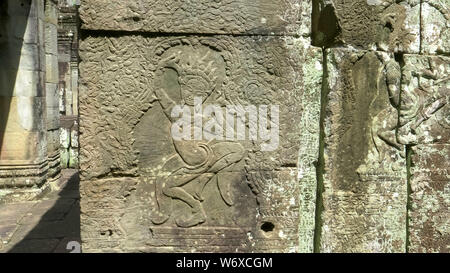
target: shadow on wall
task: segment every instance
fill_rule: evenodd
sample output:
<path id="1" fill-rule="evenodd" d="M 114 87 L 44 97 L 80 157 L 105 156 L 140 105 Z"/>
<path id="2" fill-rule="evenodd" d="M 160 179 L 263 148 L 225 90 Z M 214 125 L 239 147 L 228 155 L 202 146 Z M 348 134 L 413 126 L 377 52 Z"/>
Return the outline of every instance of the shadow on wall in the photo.
<path id="1" fill-rule="evenodd" d="M 29 28 L 27 32 L 27 27 L 31 28 L 34 24 L 28 24 L 28 20 L 29 16 L 38 16 L 30 13 L 32 0 L 0 0 L 0 160 L 6 157 L 4 149 L 5 147 L 4 139 L 11 103 L 14 96 L 23 95 L 19 92 L 27 92 L 27 90 L 20 90 L 20 87 L 15 90 L 16 80 L 19 84 L 22 84 L 21 88 L 26 89 L 32 79 L 24 77 L 19 77 L 19 71 L 20 61 L 24 45 L 28 44 L 31 48 L 38 39 L 38 29 L 33 30 Z M 27 72 L 21 76 L 29 75 Z M 27 67 L 22 68 L 27 70 Z"/>
<path id="2" fill-rule="evenodd" d="M 320 47 L 329 47 L 341 43 L 339 36 L 341 32 L 341 28 L 333 6 L 334 5 L 329 4 L 325 5 L 323 0 L 313 0 L 312 23 L 312 45 Z"/>
<path id="3" fill-rule="evenodd" d="M 45 200 L 33 207 L 33 211 L 38 214 L 41 211 L 45 211 L 40 218 L 35 226 L 27 233 L 26 228 L 19 227 L 18 232 L 23 231 L 26 235 L 7 252 L 12 253 L 70 253 L 68 252 L 77 253 L 81 252 L 80 225 L 79 182 L 79 177 L 78 172 L 72 172 L 68 175 L 63 173 L 62 181 L 67 180 L 67 182 L 59 193 L 55 192 L 49 196 L 49 200 Z M 48 204 L 53 204 L 49 209 Z"/>

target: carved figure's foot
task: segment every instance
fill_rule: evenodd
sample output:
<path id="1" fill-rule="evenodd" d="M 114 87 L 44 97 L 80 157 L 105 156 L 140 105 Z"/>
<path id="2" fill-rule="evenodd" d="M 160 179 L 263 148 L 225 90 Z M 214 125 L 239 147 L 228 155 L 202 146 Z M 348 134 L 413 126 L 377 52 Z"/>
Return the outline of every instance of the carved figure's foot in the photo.
<path id="1" fill-rule="evenodd" d="M 156 213 L 152 215 L 152 219 L 150 220 L 154 223 L 153 224 L 159 225 L 165 223 L 170 217 L 170 215 L 168 214 L 164 214 L 160 212 L 156 212 Z"/>
<path id="2" fill-rule="evenodd" d="M 218 177 L 217 180 L 217 185 L 222 198 L 227 205 L 230 206 L 234 205 L 234 203 L 231 191 L 231 181 L 225 178 L 222 178 Z"/>
<path id="3" fill-rule="evenodd" d="M 203 202 L 204 200 L 204 198 L 201 191 L 199 190 L 195 190 L 193 194 L 193 197 L 199 201 Z"/>
<path id="4" fill-rule="evenodd" d="M 198 225 L 205 222 L 206 220 L 206 215 L 202 207 L 199 207 L 197 211 L 194 211 L 191 215 L 187 217 L 183 216 L 179 219 L 176 220 L 176 224 L 180 227 L 186 228 Z"/>

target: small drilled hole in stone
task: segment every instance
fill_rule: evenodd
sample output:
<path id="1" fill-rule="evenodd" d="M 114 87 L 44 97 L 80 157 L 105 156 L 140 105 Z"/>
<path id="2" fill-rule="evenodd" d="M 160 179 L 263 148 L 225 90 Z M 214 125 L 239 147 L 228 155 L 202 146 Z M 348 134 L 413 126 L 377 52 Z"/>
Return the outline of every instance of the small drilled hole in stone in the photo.
<path id="1" fill-rule="evenodd" d="M 110 236 L 114 235 L 113 234 L 113 231 L 110 229 L 106 230 L 108 231 L 103 231 L 99 233 L 103 236 L 107 235 Z"/>
<path id="2" fill-rule="evenodd" d="M 261 230 L 265 232 L 272 232 L 274 230 L 275 226 L 273 223 L 269 222 L 264 222 L 261 226 Z"/>
<path id="3" fill-rule="evenodd" d="M 391 32 L 394 30 L 393 25 L 389 22 L 388 21 L 385 25 L 385 27 L 389 29 Z"/>

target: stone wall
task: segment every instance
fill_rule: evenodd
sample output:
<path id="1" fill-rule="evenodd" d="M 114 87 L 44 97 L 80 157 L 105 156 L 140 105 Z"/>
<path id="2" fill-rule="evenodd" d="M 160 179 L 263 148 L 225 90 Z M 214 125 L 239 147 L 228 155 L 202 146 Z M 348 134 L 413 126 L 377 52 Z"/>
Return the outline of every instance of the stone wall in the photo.
<path id="1" fill-rule="evenodd" d="M 312 251 L 313 243 L 315 195 L 315 170 L 313 166 L 318 155 L 319 141 L 320 92 L 322 69 L 322 54 L 320 48 L 310 46 L 310 30 L 311 4 L 306 2 L 300 5 L 297 1 L 262 1 L 258 5 L 242 0 L 226 1 L 199 1 L 192 3 L 173 1 L 83 1 L 80 12 L 86 34 L 80 46 L 80 139 L 81 193 L 83 250 L 88 251 L 226 251 L 264 251 L 285 252 Z M 279 121 L 259 126 L 261 138 L 267 128 L 279 129 L 280 138 L 276 148 L 263 151 L 267 141 L 245 137 L 237 141 L 172 141 L 169 104 L 195 103 L 192 91 L 200 97 L 200 107 L 215 105 L 220 111 L 228 106 L 252 107 L 271 110 L 271 106 L 279 106 Z M 257 120 L 243 121 L 244 129 L 251 129 Z M 270 112 L 273 119 L 278 113 Z M 230 126 L 222 124 L 220 130 Z M 256 136 L 253 130 L 249 135 Z"/>
<path id="2" fill-rule="evenodd" d="M 3 195 L 9 195 L 15 192 L 12 188 L 21 188 L 19 189 L 38 187 L 46 181 L 46 173 L 48 169 L 45 108 L 45 49 L 44 30 L 45 24 L 44 1 L 2 1 L 1 8 L 0 58 L 2 64 L 1 75 L 0 140 L 0 180 Z M 31 191 L 32 196 L 36 191 Z"/>
<path id="3" fill-rule="evenodd" d="M 322 165 L 318 179 L 319 186 L 316 251 L 324 252 L 450 252 L 449 209 L 450 202 L 449 179 L 449 102 L 450 92 L 448 48 L 449 1 L 392 1 L 388 0 L 358 1 L 323 0 L 315 2 L 313 14 L 313 44 L 328 47 L 324 52 L 326 63 L 324 72 L 323 131 L 323 155 L 320 159 Z"/>
<path id="4" fill-rule="evenodd" d="M 56 35 L 57 14 L 56 1 L 30 0 L 20 1 L 2 1 L 0 10 L 0 62 L 2 66 L 0 74 L 0 202 L 8 202 L 16 200 L 29 200 L 35 198 L 48 189 L 49 182 L 55 181 L 59 175 L 59 132 L 57 46 Z"/>
<path id="5" fill-rule="evenodd" d="M 83 0 L 80 11 L 83 33 L 80 48 L 80 112 L 81 228 L 84 252 L 140 251 L 149 252 L 449 252 L 449 108 L 448 7 L 448 1 L 340 0 L 183 1 L 151 0 L 138 1 Z M 189 120 L 181 126 L 173 111 L 178 105 L 185 114 L 193 113 L 194 121 Z M 279 130 L 277 146 L 268 145 L 275 139 L 265 139 L 267 131 Z M 229 106 L 238 108 L 238 119 L 222 115 Z M 265 118 L 251 116 L 251 108 L 271 113 Z M 218 137 L 217 132 L 233 132 L 238 130 L 235 137 Z M 185 133 L 184 139 L 176 138 L 180 130 Z M 192 127 L 195 139 L 188 140 Z M 196 131 L 204 125 L 211 130 Z"/>

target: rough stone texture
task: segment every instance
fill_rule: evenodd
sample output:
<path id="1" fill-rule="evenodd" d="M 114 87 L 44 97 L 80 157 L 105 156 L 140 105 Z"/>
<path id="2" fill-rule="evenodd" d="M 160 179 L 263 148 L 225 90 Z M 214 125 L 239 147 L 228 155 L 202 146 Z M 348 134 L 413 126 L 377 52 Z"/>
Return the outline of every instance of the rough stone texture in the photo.
<path id="1" fill-rule="evenodd" d="M 450 0 L 423 0 L 421 6 L 422 27 L 421 25 L 422 49 L 423 53 L 428 54 L 443 54 L 441 53 L 450 54 Z"/>
<path id="2" fill-rule="evenodd" d="M 306 253 L 312 253 L 314 250 L 314 235 L 316 224 L 315 220 L 317 181 L 316 165 L 319 156 L 320 128 L 321 94 L 323 74 L 323 53 L 320 49 L 310 48 L 311 52 L 302 65 L 303 75 L 305 75 L 304 80 L 303 94 L 300 100 L 303 113 L 298 129 L 300 134 L 300 140 L 301 146 L 299 150 L 298 170 L 298 174 L 300 182 L 299 189 L 300 198 L 299 205 L 299 248 L 299 252 Z"/>
<path id="3" fill-rule="evenodd" d="M 410 252 L 449 252 L 450 238 L 450 225 L 449 221 L 450 193 L 449 183 L 450 177 L 450 138 L 450 58 L 441 56 L 430 56 L 404 55 L 402 102 L 400 110 L 400 118 L 399 139 L 406 144 L 412 145 L 410 186 L 411 190 L 410 199 L 409 224 Z"/>
<path id="4" fill-rule="evenodd" d="M 134 0 L 127 1 L 113 0 L 83 0 L 80 10 L 80 16 L 83 22 L 83 29 L 102 30 L 115 30 L 176 33 L 228 34 L 287 34 L 310 35 L 311 0 L 264 0 L 254 1 L 240 0 L 188 1 L 166 0 L 148 0 L 144 1 Z"/>
<path id="5" fill-rule="evenodd" d="M 409 252 L 437 252 L 446 253 L 450 252 L 450 215 L 449 211 L 450 203 L 450 163 L 450 146 L 447 141 L 447 144 L 425 144 L 419 145 L 413 148 L 411 175 L 411 208 L 409 212 L 410 221 L 409 234 L 410 241 Z"/>
<path id="6" fill-rule="evenodd" d="M 419 53 L 420 47 L 420 0 L 414 0 L 399 1 L 391 0 L 354 0 L 350 1 L 342 0 L 316 0 L 316 7 L 317 19 L 314 21 L 313 28 L 317 30 L 314 38 L 316 44 L 327 44 L 336 43 L 369 50 L 378 50 L 394 52 L 398 52 Z"/>
<path id="7" fill-rule="evenodd" d="M 400 68 L 391 55 L 385 53 L 344 49 L 328 49 L 327 54 L 327 82 L 328 102 L 325 115 L 325 138 L 323 183 L 324 187 L 320 250 L 324 252 L 404 252 L 406 245 L 406 225 L 407 181 L 406 164 L 403 146 L 397 143 L 395 133 L 398 118 L 396 108 L 398 107 L 400 86 Z"/>
<path id="8" fill-rule="evenodd" d="M 450 68 L 450 58 L 442 56 L 430 56 L 410 55 L 408 54 L 404 56 L 404 65 L 402 71 L 402 89 L 399 128 L 399 140 L 404 144 L 420 144 L 449 143 L 448 125 L 450 116 L 449 111 L 450 78 L 449 74 Z"/>
<path id="9" fill-rule="evenodd" d="M 297 168 L 300 147 L 308 147 L 300 159 L 305 183 L 312 184 L 312 162 L 318 153 L 318 146 L 313 146 L 319 127 L 310 127 L 312 138 L 300 129 L 300 125 L 316 120 L 320 107 L 316 88 L 306 91 L 305 86 L 320 86 L 321 62 L 320 49 L 305 49 L 304 39 L 288 37 L 252 37 L 202 36 L 149 38 L 133 35 L 114 38 L 86 38 L 81 45 L 80 135 L 82 182 L 82 233 L 84 248 L 90 251 L 260 251 L 299 251 L 299 213 L 300 199 L 299 172 Z M 180 100 L 179 95 L 186 96 L 190 86 L 185 77 L 192 78 L 208 98 L 203 104 L 232 105 L 280 105 L 280 145 L 275 151 L 261 151 L 262 140 L 197 142 L 187 141 L 181 143 L 193 148 L 174 146 L 170 136 L 170 124 L 159 101 L 164 91 L 176 101 Z M 196 165 L 205 159 L 197 154 L 186 155 L 199 144 L 209 150 L 207 165 Z M 310 64 L 304 71 L 301 66 L 307 59 Z"/>
<path id="10" fill-rule="evenodd" d="M 80 144 L 76 140 L 76 131 L 66 129 L 61 140 L 63 161 L 69 165 L 80 146 L 82 231 L 85 251 L 200 252 L 211 251 L 234 252 L 248 251 L 261 252 L 448 252 L 449 240 L 449 132 L 448 1 L 408 0 L 375 0 L 185 1 L 134 0 L 130 1 L 84 0 L 82 4 L 81 19 L 85 34 L 81 47 Z M 227 105 L 280 105 L 280 143 L 276 151 L 262 151 L 261 140 L 180 141 L 172 139 L 170 110 L 177 104 L 193 105 L 192 93 L 205 97 L 202 108 L 215 103 L 222 109 Z M 64 111 L 75 115 L 76 103 L 76 85 L 67 32 L 61 32 L 60 82 L 64 82 Z M 251 120 L 243 124 L 249 129 L 255 122 Z M 213 121 L 212 117 L 202 116 L 204 122 Z"/>

